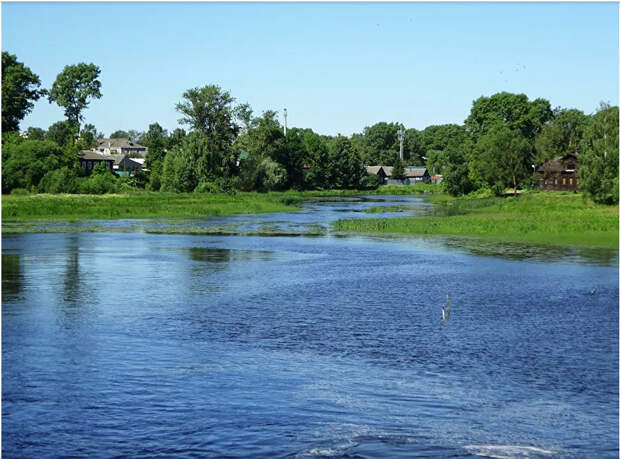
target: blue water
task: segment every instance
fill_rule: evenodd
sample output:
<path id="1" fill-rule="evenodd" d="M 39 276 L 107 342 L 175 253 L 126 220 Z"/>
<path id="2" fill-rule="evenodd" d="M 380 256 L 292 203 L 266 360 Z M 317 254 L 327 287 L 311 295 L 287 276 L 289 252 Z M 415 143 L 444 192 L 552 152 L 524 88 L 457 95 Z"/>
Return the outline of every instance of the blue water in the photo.
<path id="1" fill-rule="evenodd" d="M 603 256 L 541 248 L 461 247 L 456 239 L 440 242 L 420 238 L 324 237 L 185 236 L 132 233 L 79 233 L 2 235 L 2 449 L 4 457 L 216 457 L 618 457 L 618 255 Z M 353 213 L 370 203 L 320 203 L 300 213 L 254 218 L 294 224 L 341 218 L 345 209 Z M 451 319 L 442 325 L 440 307 L 450 293 Z M 555 253 L 547 263 L 544 250 Z"/>

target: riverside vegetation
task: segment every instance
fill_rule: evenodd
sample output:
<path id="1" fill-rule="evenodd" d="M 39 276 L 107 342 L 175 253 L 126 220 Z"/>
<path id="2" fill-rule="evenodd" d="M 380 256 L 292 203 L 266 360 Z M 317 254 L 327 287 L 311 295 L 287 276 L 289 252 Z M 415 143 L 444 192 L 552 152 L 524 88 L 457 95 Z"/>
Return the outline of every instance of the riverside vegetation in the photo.
<path id="1" fill-rule="evenodd" d="M 532 192 L 518 197 L 495 197 L 477 198 L 471 197 L 451 198 L 445 195 L 434 197 L 435 207 L 435 215 L 419 217 L 404 217 L 385 219 L 343 219 L 334 224 L 339 231 L 386 234 L 430 235 L 475 237 L 505 242 L 512 242 L 534 244 L 545 244 L 617 248 L 619 235 L 618 228 L 618 206 L 608 206 L 589 202 L 579 195 L 571 193 Z"/>

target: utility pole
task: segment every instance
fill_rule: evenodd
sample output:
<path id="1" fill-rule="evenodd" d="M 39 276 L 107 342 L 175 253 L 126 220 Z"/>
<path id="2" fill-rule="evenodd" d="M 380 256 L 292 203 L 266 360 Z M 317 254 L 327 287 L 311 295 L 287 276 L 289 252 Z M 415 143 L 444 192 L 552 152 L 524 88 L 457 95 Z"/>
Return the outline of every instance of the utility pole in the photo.
<path id="1" fill-rule="evenodd" d="M 403 126 L 401 126 L 398 132 L 398 137 L 400 144 L 400 160 L 403 161 L 404 159 L 404 146 L 403 141 L 404 143 L 405 132 Z"/>
<path id="2" fill-rule="evenodd" d="M 287 129 L 287 109 L 285 108 L 283 109 L 284 119 L 284 134 L 286 137 Z"/>

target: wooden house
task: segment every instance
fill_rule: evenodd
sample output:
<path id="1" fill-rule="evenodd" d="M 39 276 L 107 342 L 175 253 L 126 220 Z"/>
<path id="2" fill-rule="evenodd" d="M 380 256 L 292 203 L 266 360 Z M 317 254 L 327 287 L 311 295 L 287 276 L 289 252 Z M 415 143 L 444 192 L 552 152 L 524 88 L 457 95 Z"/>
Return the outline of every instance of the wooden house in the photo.
<path id="1" fill-rule="evenodd" d="M 111 156 L 98 153 L 94 151 L 86 150 L 82 150 L 79 155 L 79 166 L 89 171 L 90 171 L 98 164 L 102 162 L 106 164 L 106 168 L 113 172 L 114 159 Z"/>
<path id="2" fill-rule="evenodd" d="M 577 180 L 578 161 L 577 154 L 573 153 L 545 162 L 535 170 L 539 177 L 539 186 L 541 190 L 570 191 L 576 191 L 578 187 Z"/>

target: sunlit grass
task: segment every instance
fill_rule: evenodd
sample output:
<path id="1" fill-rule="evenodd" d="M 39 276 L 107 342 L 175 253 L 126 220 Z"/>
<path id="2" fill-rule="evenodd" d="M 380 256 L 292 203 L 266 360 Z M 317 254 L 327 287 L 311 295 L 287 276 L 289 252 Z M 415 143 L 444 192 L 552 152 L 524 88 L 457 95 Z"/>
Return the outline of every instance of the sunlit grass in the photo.
<path id="1" fill-rule="evenodd" d="M 618 206 L 603 206 L 584 201 L 579 194 L 532 193 L 515 198 L 455 199 L 444 197 L 435 200 L 437 208 L 436 216 L 420 217 L 407 217 L 388 219 L 361 219 L 341 220 L 333 224 L 338 230 L 356 232 L 394 234 L 470 236 L 508 242 L 513 242 L 601 247 L 618 247 Z"/>

